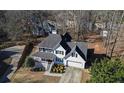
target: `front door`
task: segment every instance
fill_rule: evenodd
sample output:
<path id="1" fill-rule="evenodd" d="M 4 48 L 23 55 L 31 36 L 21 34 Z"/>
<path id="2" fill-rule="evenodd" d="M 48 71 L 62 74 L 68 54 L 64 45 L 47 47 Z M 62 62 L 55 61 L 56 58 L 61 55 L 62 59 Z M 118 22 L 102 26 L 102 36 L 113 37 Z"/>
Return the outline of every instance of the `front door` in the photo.
<path id="1" fill-rule="evenodd" d="M 58 64 L 63 64 L 63 59 L 59 58 L 56 57 L 56 59 L 55 63 Z"/>

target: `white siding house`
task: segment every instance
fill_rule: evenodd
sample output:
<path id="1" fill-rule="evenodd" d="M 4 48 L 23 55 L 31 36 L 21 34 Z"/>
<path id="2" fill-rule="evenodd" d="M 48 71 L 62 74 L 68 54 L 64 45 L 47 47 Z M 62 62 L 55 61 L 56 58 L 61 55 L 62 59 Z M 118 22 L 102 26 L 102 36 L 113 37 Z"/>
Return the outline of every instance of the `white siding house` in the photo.
<path id="1" fill-rule="evenodd" d="M 68 35 L 67 37 L 55 34 L 52 34 L 48 36 L 44 41 L 39 44 L 39 52 L 38 52 L 33 55 L 34 60 L 36 60 L 35 65 L 35 67 L 42 67 L 46 69 L 44 70 L 50 70 L 50 67 L 54 64 L 52 63 L 57 64 L 63 64 L 68 67 L 69 66 L 70 66 L 83 69 L 84 67 L 85 69 L 85 65 L 87 58 L 87 44 L 84 42 L 71 42 L 71 40 L 65 40 L 68 39 Z"/>
<path id="2" fill-rule="evenodd" d="M 66 66 L 70 66 L 80 68 L 85 68 L 85 65 L 86 61 L 78 54 L 79 53 L 75 51 L 75 52 L 72 53 L 74 54 L 70 54 L 70 56 L 65 59 L 64 58 L 64 63 Z"/>
<path id="3" fill-rule="evenodd" d="M 66 50 L 60 45 L 54 50 L 54 54 L 59 58 L 64 58 L 65 56 Z"/>

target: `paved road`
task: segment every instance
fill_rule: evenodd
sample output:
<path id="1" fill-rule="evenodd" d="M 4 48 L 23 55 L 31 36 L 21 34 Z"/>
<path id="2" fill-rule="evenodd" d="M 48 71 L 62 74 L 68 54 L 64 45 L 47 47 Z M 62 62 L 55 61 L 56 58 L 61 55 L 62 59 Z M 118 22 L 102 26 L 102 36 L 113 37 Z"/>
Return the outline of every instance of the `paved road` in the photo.
<path id="1" fill-rule="evenodd" d="M 68 67 L 66 70 L 66 71 L 61 78 L 59 83 L 80 83 L 82 75 L 82 69 L 72 67 Z"/>
<path id="2" fill-rule="evenodd" d="M 16 64 L 21 56 L 22 52 L 23 52 L 24 46 L 15 46 L 13 47 L 12 47 L 0 50 L 0 62 L 4 61 L 3 60 L 11 57 L 12 59 L 12 61 L 10 65 L 7 69 L 5 73 L 3 75 L 1 80 L 0 81 L 1 82 L 9 82 L 9 80 L 14 72 L 15 71 L 15 67 L 13 67 L 15 63 Z M 0 63 L 0 67 L 2 64 L 3 63 Z M 2 69 L 1 67 L 0 70 Z"/>
<path id="3" fill-rule="evenodd" d="M 12 69 L 11 71 L 12 67 L 13 66 L 9 66 L 7 70 L 4 74 L 0 80 L 0 83 L 9 82 L 10 81 L 8 77 L 6 76 L 11 73 Z"/>
<path id="4" fill-rule="evenodd" d="M 17 55 L 12 56 L 12 61 L 10 65 L 2 77 L 2 80 L 1 78 L 0 82 L 10 82 L 11 78 L 16 70 L 17 68 L 17 64 L 21 56 L 20 54 L 15 54 Z"/>
<path id="5" fill-rule="evenodd" d="M 0 60 L 3 60 L 12 56 L 18 53 L 22 53 L 24 48 L 24 46 L 13 46 L 15 47 L 11 47 L 4 49 L 0 50 Z"/>

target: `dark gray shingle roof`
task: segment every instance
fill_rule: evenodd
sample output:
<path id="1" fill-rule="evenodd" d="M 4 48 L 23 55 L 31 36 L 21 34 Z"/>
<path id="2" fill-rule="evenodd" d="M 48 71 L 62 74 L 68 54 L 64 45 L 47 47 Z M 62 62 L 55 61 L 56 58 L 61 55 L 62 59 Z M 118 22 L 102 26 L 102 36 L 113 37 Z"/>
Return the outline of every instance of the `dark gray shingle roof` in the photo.
<path id="1" fill-rule="evenodd" d="M 86 60 L 87 58 L 87 44 L 84 42 L 69 42 L 67 43 L 68 45 L 71 49 L 71 50 L 65 57 L 65 59 L 69 57 L 74 51 L 81 52 L 82 52 L 82 53 L 78 53 L 81 54 L 82 57 L 83 57 L 84 54 Z M 83 53 L 83 55 L 82 54 Z"/>
<path id="2" fill-rule="evenodd" d="M 83 52 L 84 48 L 86 49 L 87 47 L 87 43 L 83 42 L 67 42 L 68 45 L 72 50 L 74 46 L 78 46 Z"/>
<path id="3" fill-rule="evenodd" d="M 67 42 L 68 45 L 72 50 L 76 44 L 75 42 Z"/>
<path id="4" fill-rule="evenodd" d="M 56 45 L 60 43 L 62 39 L 60 35 L 56 34 L 50 34 L 46 39 L 39 44 L 40 49 L 41 47 L 44 48 L 49 48 L 53 49 Z"/>
<path id="5" fill-rule="evenodd" d="M 77 42 L 77 46 L 78 46 L 85 56 L 86 58 L 87 56 L 87 50 L 88 46 L 86 42 Z"/>
<path id="6" fill-rule="evenodd" d="M 36 53 L 31 56 L 41 57 L 39 58 L 44 59 L 52 60 L 57 57 L 52 53 L 39 52 Z"/>

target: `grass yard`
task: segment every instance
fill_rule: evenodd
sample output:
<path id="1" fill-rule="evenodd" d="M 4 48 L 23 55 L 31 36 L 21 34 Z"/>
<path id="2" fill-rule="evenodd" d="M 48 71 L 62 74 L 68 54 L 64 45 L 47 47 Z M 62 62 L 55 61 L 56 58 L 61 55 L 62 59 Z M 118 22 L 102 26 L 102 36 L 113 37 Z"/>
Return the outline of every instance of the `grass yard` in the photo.
<path id="1" fill-rule="evenodd" d="M 89 79 L 90 81 L 90 77 L 91 77 L 89 72 L 88 69 L 84 69 L 83 68 L 82 73 L 81 83 L 86 83 Z"/>
<path id="2" fill-rule="evenodd" d="M 44 72 L 33 72 L 28 69 L 24 68 L 21 68 L 16 74 L 14 78 L 11 82 L 14 83 L 58 83 L 60 79 L 60 77 L 57 77 L 53 76 L 55 77 L 51 76 L 48 76 L 44 75 Z"/>

